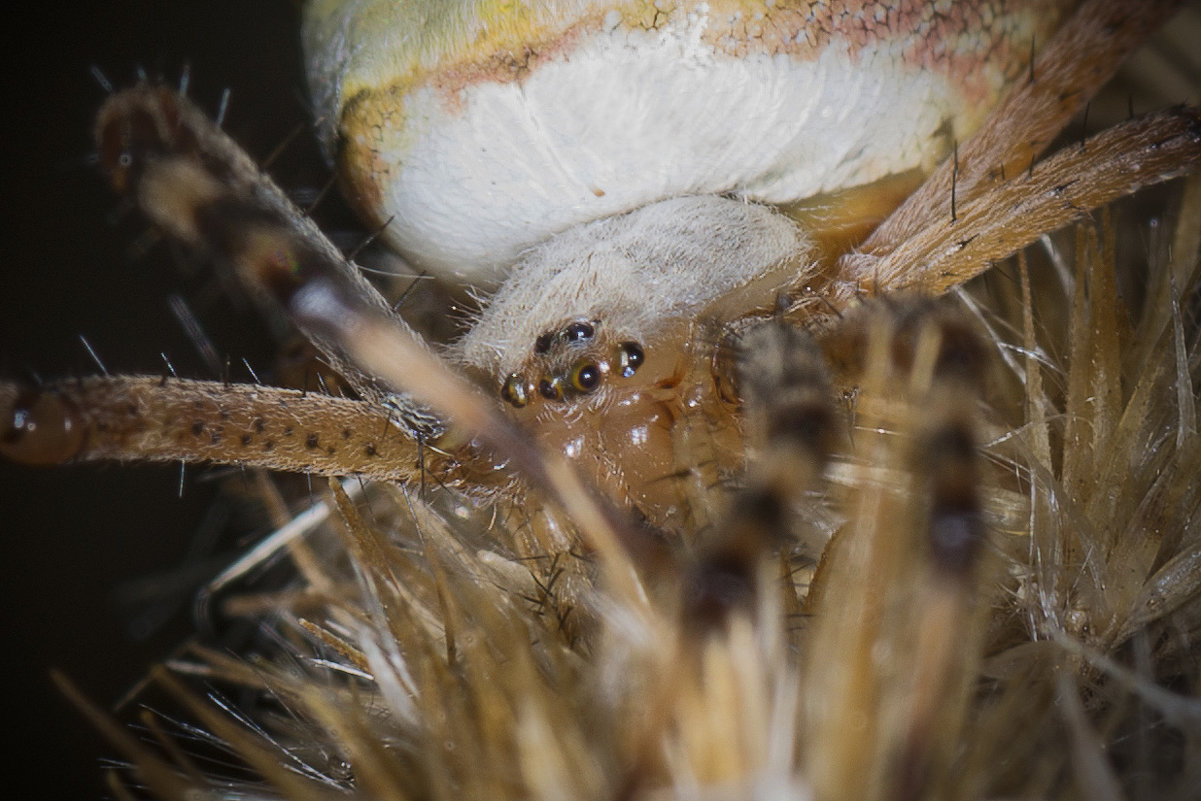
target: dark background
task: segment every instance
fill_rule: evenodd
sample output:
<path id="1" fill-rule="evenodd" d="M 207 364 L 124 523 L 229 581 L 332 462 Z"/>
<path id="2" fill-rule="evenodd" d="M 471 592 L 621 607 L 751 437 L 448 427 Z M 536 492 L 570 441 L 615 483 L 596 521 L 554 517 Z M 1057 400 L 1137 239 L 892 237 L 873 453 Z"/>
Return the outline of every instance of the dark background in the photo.
<path id="1" fill-rule="evenodd" d="M 307 120 L 298 48 L 296 4 L 282 0 L 174 2 L 30 5 L 33 25 L 9 34 L 4 126 L 3 211 L 5 251 L 0 266 L 0 376 L 25 380 L 93 374 L 98 371 L 77 338 L 84 334 L 112 373 L 161 373 L 165 350 L 182 376 L 214 378 L 169 310 L 166 298 L 176 292 L 196 302 L 196 311 L 221 356 L 231 358 L 235 380 L 246 380 L 240 359 L 263 366 L 274 348 L 252 310 L 213 289 L 211 278 L 161 242 L 143 256 L 132 253 L 146 227 L 133 213 L 114 221 L 120 206 L 89 163 L 92 116 L 106 94 L 89 72 L 95 64 L 117 88 L 134 82 L 138 66 L 175 84 L 185 64 L 191 67 L 190 96 L 212 111 L 226 86 L 233 92 L 225 127 L 257 157 L 264 157 Z M 165 658 L 193 629 L 187 600 L 206 563 L 192 553 L 220 481 L 192 468 L 179 498 L 179 468 L 107 465 L 40 470 L 0 463 L 0 526 L 6 551 L 0 581 L 0 629 L 4 644 L 5 796 L 48 798 L 104 798 L 99 758 L 115 753 L 51 684 L 49 668 L 61 668 L 95 701 L 111 708 L 155 661 Z M 290 187 L 320 187 L 325 172 L 306 128 L 280 158 L 278 171 Z M 119 602 L 142 579 L 154 584 L 142 603 Z M 229 553 L 236 545 L 227 534 L 211 550 Z"/>

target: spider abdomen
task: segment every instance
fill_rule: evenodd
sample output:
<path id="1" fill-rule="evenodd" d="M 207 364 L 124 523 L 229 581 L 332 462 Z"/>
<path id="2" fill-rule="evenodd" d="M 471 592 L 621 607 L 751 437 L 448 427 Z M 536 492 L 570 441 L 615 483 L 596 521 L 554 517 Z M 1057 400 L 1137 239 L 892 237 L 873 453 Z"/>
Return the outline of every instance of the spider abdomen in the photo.
<path id="1" fill-rule="evenodd" d="M 1057 21 L 1056 9 L 1019 3 L 981 23 L 981 3 L 958 3 L 944 16 L 928 8 L 834 9 L 835 4 L 786 2 L 680 2 L 665 11 L 648 2 L 539 3 L 517 8 L 480 2 L 446 3 L 310 2 L 306 30 L 310 76 L 327 146 L 336 156 L 352 198 L 368 217 L 388 224 L 384 235 L 400 252 L 426 270 L 486 284 L 497 283 L 522 250 L 576 225 L 680 195 L 731 194 L 774 205 L 861 185 L 895 174 L 929 170 L 956 140 L 970 132 Z"/>

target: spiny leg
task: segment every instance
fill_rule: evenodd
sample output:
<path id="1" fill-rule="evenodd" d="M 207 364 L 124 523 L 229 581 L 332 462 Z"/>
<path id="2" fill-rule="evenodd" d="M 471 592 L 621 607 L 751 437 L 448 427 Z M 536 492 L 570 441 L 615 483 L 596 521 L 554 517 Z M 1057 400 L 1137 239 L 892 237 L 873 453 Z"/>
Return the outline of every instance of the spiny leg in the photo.
<path id="1" fill-rule="evenodd" d="M 434 439 L 444 430 L 438 419 L 358 369 L 333 342 L 313 336 L 325 359 L 350 381 L 361 401 L 252 386 L 134 377 L 66 382 L 36 390 L 13 383 L 0 383 L 0 451 L 14 460 L 45 464 L 99 459 L 202 462 L 255 466 L 328 475 L 358 474 L 395 480 L 422 480 L 421 463 L 440 458 Z M 184 97 L 164 87 L 145 84 L 111 96 L 97 118 L 99 160 L 117 190 L 134 195 L 151 220 L 182 242 L 233 264 L 238 275 L 262 300 L 267 293 L 237 259 L 285 260 L 288 270 L 299 257 L 323 263 L 361 304 L 384 313 L 388 306 L 379 294 L 232 140 Z"/>
<path id="2" fill-rule="evenodd" d="M 978 655 L 978 591 L 986 531 L 978 484 L 980 472 L 975 433 L 976 402 L 987 362 L 986 352 L 974 331 L 957 315 L 932 301 L 912 299 L 864 304 L 822 343 L 841 372 L 840 382 L 852 377 L 859 386 L 852 451 L 855 492 L 845 511 L 849 519 L 830 545 L 808 600 L 816 617 L 805 643 L 806 673 L 814 705 L 805 712 L 804 730 L 813 733 L 804 746 L 806 764 L 819 799 L 921 798 L 943 781 Z M 881 654 L 903 670 L 881 671 Z M 848 346 L 863 358 L 841 359 L 838 354 Z"/>
<path id="3" fill-rule="evenodd" d="M 1201 165 L 1201 118 L 1196 109 L 1180 108 L 1146 116 L 1121 124 L 1066 149 L 1005 181 L 958 203 L 954 218 L 938 214 L 924 218 L 924 226 L 905 238 L 889 244 L 888 249 L 850 253 L 839 260 L 839 278 L 831 288 L 830 302 L 840 308 L 862 293 L 876 294 L 911 289 L 932 294 L 944 292 L 984 272 L 992 264 L 1020 250 L 1043 235 L 1080 219 L 1096 208 L 1137 191 L 1141 187 L 1184 175 Z"/>
<path id="4" fill-rule="evenodd" d="M 1066 149 L 1039 164 L 1034 161 L 1077 111 L 1092 98 L 1134 48 L 1143 42 L 1180 4 L 1169 0 L 1132 6 L 1119 0 L 1093 0 L 1079 8 L 1035 59 L 1029 77 L 992 111 L 981 127 L 855 250 L 840 257 L 826 300 L 837 308 L 844 308 L 858 296 L 913 288 L 931 294 L 945 291 L 984 271 L 993 261 L 1008 256 L 1047 233 L 1080 218 L 1093 209 L 1155 183 L 1184 174 L 1201 164 L 1201 122 L 1195 109 L 1181 108 L 1133 120 Z"/>
<path id="5" fill-rule="evenodd" d="M 920 798 L 942 775 L 975 665 L 977 592 L 985 527 L 977 485 L 979 472 L 973 420 L 988 357 L 973 328 L 944 305 L 920 299 L 871 303 L 848 316 L 840 328 L 817 341 L 779 316 L 752 326 L 738 336 L 739 379 L 737 385 L 748 427 L 748 468 L 725 516 L 699 544 L 695 562 L 682 564 L 684 657 L 666 694 L 675 713 L 657 716 L 665 730 L 688 725 L 695 706 L 719 708 L 745 689 L 739 682 L 753 662 L 735 660 L 748 619 L 762 632 L 783 630 L 784 617 L 798 612 L 796 591 L 788 575 L 771 569 L 771 557 L 796 546 L 796 532 L 815 507 L 831 501 L 817 497 L 831 453 L 845 460 L 848 447 L 868 471 L 889 470 L 891 485 L 874 477 L 860 482 L 869 486 L 846 511 L 851 518 L 824 558 L 809 598 L 819 617 L 802 642 L 814 665 L 803 678 L 830 707 L 804 730 L 820 798 Z M 787 707 L 769 713 L 751 706 L 708 722 L 708 737 L 728 744 L 726 764 L 739 764 L 743 777 L 763 768 L 762 760 L 742 753 L 758 725 L 767 727 L 774 714 L 791 714 Z M 871 409 L 858 417 L 860 432 L 848 442 L 834 402 L 831 362 L 840 381 L 862 383 L 861 399 Z M 881 673 L 876 656 L 881 648 L 906 652 L 897 664 L 912 666 L 901 675 Z M 713 745 L 701 733 L 683 737 L 696 764 Z M 713 767 L 712 781 L 729 778 Z M 864 749 L 864 725 L 873 732 Z"/>
<path id="6" fill-rule="evenodd" d="M 893 272 L 882 272 L 875 263 L 934 225 L 953 223 L 958 215 L 957 205 L 981 195 L 989 184 L 1003 182 L 1033 168 L 1034 162 L 1077 112 L 1112 77 L 1127 55 L 1153 32 L 1181 4 L 1176 0 L 1157 0 L 1134 7 L 1121 0 L 1091 0 L 1078 8 L 1031 64 L 1029 76 L 994 109 L 977 132 L 956 148 L 953 157 L 947 160 L 869 236 L 856 253 L 844 256 L 840 262 L 840 280 L 848 282 L 861 281 L 884 292 L 896 288 L 889 279 Z M 1085 211 L 1133 189 L 1085 205 Z M 916 262 L 898 262 L 912 269 Z M 1146 177 L 1134 186 L 1150 182 Z"/>
<path id="7" fill-rule="evenodd" d="M 356 474 L 375 479 L 420 482 L 423 461 L 414 440 L 401 431 L 385 409 L 366 402 L 271 387 L 148 377 L 100 377 L 62 382 L 38 389 L 0 384 L 0 404 L 10 410 L 11 427 L 0 435 L 0 453 L 19 462 L 44 465 L 101 460 L 168 462 L 176 461 L 220 463 L 335 476 Z M 427 450 L 426 467 L 438 459 L 437 451 Z"/>
<path id="8" fill-rule="evenodd" d="M 238 280 L 257 298 L 270 304 L 289 282 L 302 282 L 318 266 L 358 304 L 392 320 L 394 326 L 407 330 L 407 326 L 391 312 L 385 299 L 315 226 L 228 136 L 187 99 L 164 86 L 144 84 L 111 96 L 97 115 L 96 136 L 100 165 L 116 191 L 132 196 L 149 219 L 175 239 L 231 266 Z M 297 319 L 301 331 L 321 350 L 325 359 L 367 400 L 392 407 L 412 431 L 431 439 L 445 430 L 439 420 L 404 397 L 398 397 L 357 366 L 338 345 Z M 264 263 L 273 265 L 275 271 L 260 269 Z"/>
<path id="9" fill-rule="evenodd" d="M 737 392 L 741 400 L 747 436 L 747 467 L 741 485 L 712 535 L 702 542 L 696 563 L 690 571 L 683 614 L 687 626 L 703 628 L 720 625 L 731 612 L 753 609 L 757 585 L 767 558 L 777 551 L 786 570 L 805 502 L 820 487 L 824 468 L 840 427 L 829 376 L 822 352 L 808 334 L 778 316 L 753 325 L 737 335 L 733 349 L 737 364 Z M 789 580 L 785 605 L 795 611 L 796 596 Z"/>

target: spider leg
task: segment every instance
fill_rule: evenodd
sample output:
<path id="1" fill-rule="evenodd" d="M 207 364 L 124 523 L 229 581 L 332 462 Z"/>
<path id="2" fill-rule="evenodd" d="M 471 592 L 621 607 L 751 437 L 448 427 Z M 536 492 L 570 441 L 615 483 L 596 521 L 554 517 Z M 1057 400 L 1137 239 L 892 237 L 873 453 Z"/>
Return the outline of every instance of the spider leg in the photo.
<path id="1" fill-rule="evenodd" d="M 776 316 L 740 333 L 738 391 L 747 425 L 749 463 L 744 480 L 721 524 L 700 544 L 695 562 L 683 572 L 682 627 L 692 634 L 694 659 L 734 649 L 747 615 L 760 626 L 771 626 L 782 597 L 785 610 L 797 600 L 792 579 L 778 583 L 769 555 L 792 546 L 806 506 L 843 500 L 849 520 L 827 548 L 806 602 L 817 614 L 802 645 L 812 661 L 800 680 L 821 685 L 812 695 L 825 703 L 805 730 L 823 732 L 807 746 L 816 798 L 922 798 L 943 776 L 979 657 L 982 562 L 987 537 L 975 427 L 976 401 L 989 360 L 983 343 L 965 318 L 940 302 L 911 298 L 863 304 L 818 339 Z M 832 455 L 854 461 L 874 477 L 861 476 L 849 502 L 833 486 L 830 502 L 817 498 Z M 863 386 L 853 440 L 840 436 L 834 382 Z M 880 649 L 899 654 L 903 672 L 880 671 Z M 702 674 L 706 663 L 700 658 L 694 669 Z"/>
<path id="2" fill-rule="evenodd" d="M 798 507 L 818 489 L 839 425 L 833 399 L 833 391 L 822 352 L 810 335 L 777 315 L 740 333 L 735 346 L 738 360 L 737 390 L 742 399 L 748 442 L 748 466 L 741 489 L 732 498 L 730 508 L 712 536 L 703 544 L 685 585 L 684 623 L 691 628 L 714 628 L 737 609 L 753 609 L 757 579 L 762 575 L 764 559 L 774 551 L 792 547 Z M 797 605 L 790 581 L 784 603 L 792 608 Z"/>
<path id="3" fill-rule="evenodd" d="M 980 471 L 974 423 L 977 393 L 987 362 L 985 347 L 963 318 L 926 299 L 867 304 L 846 318 L 827 349 L 853 341 L 866 342 L 851 458 L 875 478 L 864 476 L 845 511 L 849 519 L 828 548 L 807 600 L 816 617 L 805 645 L 808 667 L 802 678 L 818 688 L 811 697 L 824 703 L 807 710 L 809 730 L 824 732 L 806 755 L 817 798 L 924 798 L 942 780 L 979 655 L 981 637 L 979 588 L 987 533 L 979 486 Z M 882 653 L 903 670 L 880 670 Z"/>
<path id="4" fill-rule="evenodd" d="M 1012 254 L 1054 227 L 1060 227 L 1103 204 L 1144 186 L 1180 175 L 1201 162 L 1201 130 L 1195 110 L 1181 109 L 1126 123 L 1036 166 L 1033 162 L 1074 115 L 1114 73 L 1127 54 L 1151 34 L 1179 4 L 1175 2 L 1153 2 L 1133 7 L 1118 0 L 1096 0 L 1084 4 L 1060 29 L 1034 61 L 1029 78 L 996 107 L 976 133 L 854 251 L 841 256 L 830 291 L 832 304 L 841 309 L 865 291 L 873 294 L 912 286 L 928 292 L 939 292 L 985 270 L 990 260 Z"/>
<path id="5" fill-rule="evenodd" d="M 946 160 L 862 245 L 862 252 L 882 255 L 919 232 L 933 220 L 952 219 L 953 197 L 963 201 L 976 193 L 979 184 L 1015 175 L 1028 168 L 1073 117 L 1114 74 L 1129 53 L 1154 31 L 1180 3 L 1176 0 L 1160 0 L 1140 4 L 1137 9 L 1121 0 L 1092 0 L 1082 5 L 1061 27 L 1033 61 L 1028 78 L 996 106 L 976 133 L 958 147 L 954 158 Z"/>
<path id="6" fill-rule="evenodd" d="M 940 294 L 984 272 L 994 262 L 1012 255 L 1038 238 L 1086 216 L 1092 210 L 1134 192 L 1144 186 L 1178 177 L 1201 166 L 1201 118 L 1196 109 L 1180 108 L 1149 115 L 1118 125 L 1069 148 L 958 205 L 955 217 L 932 215 L 920 230 L 891 246 L 885 253 L 850 252 L 839 260 L 839 282 L 832 288 L 831 303 L 840 307 L 865 290 L 874 294 L 910 289 L 929 294 Z"/>
<path id="7" fill-rule="evenodd" d="M 352 400 L 263 387 L 136 377 L 86 379 L 34 390 L 12 383 L 0 383 L 0 404 L 6 424 L 0 434 L 0 452 L 13 459 L 42 465 L 102 459 L 211 462 L 331 475 L 358 474 L 377 479 L 420 481 L 424 464 L 438 464 L 447 455 L 437 440 L 446 427 L 429 412 L 358 369 L 339 346 L 302 322 L 300 326 L 363 399 Z M 266 262 L 298 287 L 314 270 L 338 283 L 345 295 L 404 329 L 380 295 L 232 140 L 185 98 L 164 87 L 145 84 L 109 97 L 97 120 L 99 159 L 116 189 L 134 195 L 150 219 L 174 237 L 233 265 L 239 278 L 261 297 L 271 301 L 273 288 L 263 284 L 272 274 L 255 269 Z"/>
<path id="8" fill-rule="evenodd" d="M 74 461 L 119 460 L 210 462 L 333 476 L 356 474 L 375 479 L 418 482 L 422 468 L 414 441 L 396 428 L 382 408 L 362 401 L 269 387 L 149 377 L 100 377 L 64 382 L 36 390 L 0 384 L 0 406 L 10 409 L 14 425 L 0 440 L 0 452 L 16 461 L 47 465 Z M 430 469 L 436 460 L 427 457 L 425 467 Z"/>
<path id="9" fill-rule="evenodd" d="M 236 277 L 259 299 L 271 303 L 285 285 L 298 286 L 316 271 L 334 280 L 361 305 L 392 317 L 395 325 L 407 329 L 402 320 L 390 314 L 386 300 L 291 201 L 234 141 L 186 98 L 163 86 L 144 84 L 111 96 L 97 114 L 96 135 L 100 164 L 116 191 L 133 196 L 148 218 L 175 239 L 232 266 Z M 410 430 L 430 439 L 446 430 L 442 422 L 404 396 L 398 397 L 356 366 L 335 343 L 298 321 L 300 329 L 364 399 L 391 407 Z M 265 263 L 277 267 L 275 273 L 260 269 Z"/>

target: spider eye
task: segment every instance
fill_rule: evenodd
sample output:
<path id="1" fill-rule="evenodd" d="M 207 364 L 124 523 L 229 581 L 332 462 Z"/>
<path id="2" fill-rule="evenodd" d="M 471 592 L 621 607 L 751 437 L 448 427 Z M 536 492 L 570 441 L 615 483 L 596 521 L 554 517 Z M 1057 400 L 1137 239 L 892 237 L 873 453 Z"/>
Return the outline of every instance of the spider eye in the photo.
<path id="1" fill-rule="evenodd" d="M 594 336 L 594 328 L 590 323 L 583 321 L 577 321 L 566 326 L 562 332 L 565 340 L 572 343 L 579 342 L 590 339 Z"/>
<path id="2" fill-rule="evenodd" d="M 535 352 L 539 354 L 544 354 L 548 352 L 551 344 L 555 337 L 555 332 L 545 332 L 537 337 L 534 347 Z"/>
<path id="3" fill-rule="evenodd" d="M 601 368 L 593 361 L 581 360 L 573 366 L 569 376 L 571 385 L 576 391 L 587 393 L 591 392 L 599 385 L 601 378 Z"/>
<path id="4" fill-rule="evenodd" d="M 627 378 L 632 377 L 644 361 L 644 353 L 642 347 L 636 342 L 626 342 L 619 345 L 617 360 L 618 369 L 621 376 Z"/>
<path id="5" fill-rule="evenodd" d="M 539 382 L 538 389 L 540 394 L 545 398 L 549 400 L 561 400 L 563 397 L 563 391 L 562 380 L 556 376 L 554 377 L 543 377 Z"/>
<path id="6" fill-rule="evenodd" d="M 523 377 L 517 373 L 512 373 L 506 379 L 501 392 L 502 398 L 512 405 L 517 408 L 521 408 L 528 404 L 529 399 L 527 387 Z"/>

